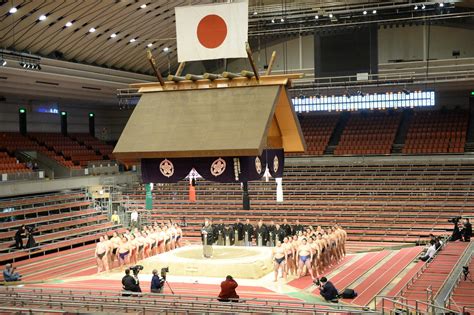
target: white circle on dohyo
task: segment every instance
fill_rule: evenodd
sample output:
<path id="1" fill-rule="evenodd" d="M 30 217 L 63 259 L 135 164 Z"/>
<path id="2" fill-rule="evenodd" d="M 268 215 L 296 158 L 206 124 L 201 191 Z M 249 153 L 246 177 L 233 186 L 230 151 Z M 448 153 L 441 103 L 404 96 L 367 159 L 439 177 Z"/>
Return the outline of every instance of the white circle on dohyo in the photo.
<path id="1" fill-rule="evenodd" d="M 170 177 L 174 174 L 174 166 L 172 162 L 167 159 L 166 159 L 162 161 L 159 166 L 160 172 L 165 176 L 169 178 Z"/>
<path id="2" fill-rule="evenodd" d="M 217 177 L 223 174 L 226 168 L 226 163 L 224 159 L 220 158 L 217 158 L 211 165 L 211 169 L 210 167 L 211 174 Z"/>
<path id="3" fill-rule="evenodd" d="M 273 168 L 274 172 L 277 172 L 279 168 L 279 161 L 277 156 L 275 156 L 273 162 Z"/>
<path id="4" fill-rule="evenodd" d="M 256 156 L 255 161 L 255 167 L 258 174 L 260 174 L 262 170 L 262 166 L 261 161 L 258 156 L 257 158 Z"/>

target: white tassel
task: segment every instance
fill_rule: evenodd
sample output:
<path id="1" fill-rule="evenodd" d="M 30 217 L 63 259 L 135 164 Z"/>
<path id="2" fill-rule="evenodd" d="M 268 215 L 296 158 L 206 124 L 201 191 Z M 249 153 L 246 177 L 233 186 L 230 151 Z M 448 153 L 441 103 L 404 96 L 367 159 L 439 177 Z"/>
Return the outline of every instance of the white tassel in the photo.
<path id="1" fill-rule="evenodd" d="M 277 183 L 276 200 L 278 202 L 283 202 L 283 193 L 282 182 L 282 178 L 275 178 L 276 183 Z"/>
<path id="2" fill-rule="evenodd" d="M 268 182 L 269 182 L 269 179 L 271 175 L 270 176 L 269 170 L 267 164 L 265 170 L 265 171 L 263 176 L 265 177 L 265 181 Z"/>

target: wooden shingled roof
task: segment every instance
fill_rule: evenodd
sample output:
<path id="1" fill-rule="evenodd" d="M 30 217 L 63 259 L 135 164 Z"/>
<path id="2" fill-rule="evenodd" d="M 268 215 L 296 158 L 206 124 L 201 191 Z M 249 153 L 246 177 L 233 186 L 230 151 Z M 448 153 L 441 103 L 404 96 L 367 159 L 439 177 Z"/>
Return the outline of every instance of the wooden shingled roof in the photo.
<path id="1" fill-rule="evenodd" d="M 120 137 L 113 153 L 117 159 L 130 161 L 145 158 L 208 157 L 215 156 L 257 156 L 266 148 L 283 148 L 285 152 L 305 152 L 305 145 L 300 126 L 287 92 L 288 79 L 269 75 L 270 79 L 260 78 L 260 82 L 244 78 L 236 80 L 226 80 L 227 84 L 218 80 L 198 83 L 182 82 L 174 83 L 168 82 L 162 87 L 158 84 L 139 84 L 138 86 L 143 94 Z"/>

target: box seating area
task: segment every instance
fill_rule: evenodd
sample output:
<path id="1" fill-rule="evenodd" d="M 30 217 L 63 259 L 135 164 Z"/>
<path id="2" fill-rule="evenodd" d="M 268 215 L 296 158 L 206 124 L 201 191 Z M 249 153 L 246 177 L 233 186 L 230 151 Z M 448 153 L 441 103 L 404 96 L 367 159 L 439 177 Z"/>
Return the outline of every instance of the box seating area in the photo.
<path id="1" fill-rule="evenodd" d="M 391 114 L 386 113 L 365 115 L 366 114 L 352 114 L 349 119 L 336 148 L 334 152 L 335 155 L 358 154 L 362 155 L 375 154 L 390 154 L 393 142 L 394 141 L 401 118 L 401 114 L 398 112 Z"/>
<path id="2" fill-rule="evenodd" d="M 88 161 L 92 161 L 103 160 L 102 156 L 97 155 L 95 151 L 91 150 L 68 137 L 58 133 L 35 133 L 31 135 L 38 141 L 38 142 L 55 151 L 58 155 L 62 155 L 68 159 L 72 160 L 72 161 L 81 166 L 87 166 Z"/>
<path id="3" fill-rule="evenodd" d="M 70 134 L 70 137 L 74 139 L 80 143 L 93 150 L 103 156 L 107 156 L 110 160 L 112 158 L 112 154 L 114 147 L 96 138 L 89 134 L 79 133 L 73 133 L 75 134 Z"/>
<path id="4" fill-rule="evenodd" d="M 96 233 L 108 231 L 116 227 L 108 221 L 107 215 L 94 208 L 92 203 L 81 190 L 71 192 L 40 195 L 30 197 L 0 200 L 0 224 L 0 264 L 12 261 L 16 261 L 58 250 L 96 241 Z M 27 226 L 34 226 L 36 231 L 34 235 L 36 241 L 40 247 L 32 250 L 17 250 L 14 246 L 14 236 L 17 229 L 23 224 Z M 24 238 L 24 244 L 28 241 Z"/>
<path id="5" fill-rule="evenodd" d="M 249 192 L 251 200 L 251 210 L 242 210 L 242 192 L 239 184 L 219 184 L 198 180 L 196 188 L 197 202 L 188 202 L 188 184 L 185 180 L 177 184 L 157 185 L 154 190 L 154 209 L 151 216 L 156 220 L 171 219 L 181 222 L 186 221 L 185 235 L 198 237 L 200 226 L 205 218 L 222 219 L 228 223 L 234 222 L 235 218 L 249 218 L 255 224 L 258 219 L 281 221 L 284 217 L 293 222 L 298 219 L 305 224 L 324 225 L 339 223 L 348 231 L 350 241 L 359 241 L 426 242 L 429 234 L 445 235 L 452 226 L 447 220 L 454 216 L 470 213 L 474 202 L 472 191 L 474 165 L 448 164 L 440 165 L 420 163 L 419 164 L 395 165 L 327 165 L 285 166 L 285 173 L 283 182 L 284 203 L 276 203 L 274 182 L 257 181 L 249 183 Z M 133 205 L 144 208 L 145 193 L 141 187 L 131 187 L 125 194 Z"/>
<path id="6" fill-rule="evenodd" d="M 31 170 L 23 163 L 19 163 L 17 159 L 8 155 L 8 153 L 4 152 L 0 152 L 0 174 L 5 173 L 21 173 L 30 172 Z"/>
<path id="7" fill-rule="evenodd" d="M 306 154 L 311 155 L 323 155 L 324 151 L 327 146 L 334 129 L 336 126 L 339 119 L 339 115 L 332 115 L 310 116 L 304 116 L 300 121 L 302 130 L 304 135 L 307 146 Z"/>
<path id="8" fill-rule="evenodd" d="M 469 112 L 458 110 L 456 111 L 416 112 L 412 118 L 403 150 L 403 153 L 463 153 L 466 140 L 466 135 L 469 117 Z"/>

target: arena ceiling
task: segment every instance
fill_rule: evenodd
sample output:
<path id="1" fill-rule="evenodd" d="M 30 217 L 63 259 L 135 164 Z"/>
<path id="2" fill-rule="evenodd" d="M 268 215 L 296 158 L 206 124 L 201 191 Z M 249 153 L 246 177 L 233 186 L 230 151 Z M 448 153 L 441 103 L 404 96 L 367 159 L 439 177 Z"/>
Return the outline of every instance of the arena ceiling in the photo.
<path id="1" fill-rule="evenodd" d="M 151 48 L 156 56 L 160 69 L 164 71 L 176 67 L 176 49 L 174 7 L 183 5 L 202 4 L 225 1 L 200 0 L 77 0 L 0 0 L 0 47 L 14 51 L 25 52 L 45 57 L 151 75 L 151 70 L 145 56 L 146 49 Z M 283 25 L 277 25 L 270 20 L 285 17 L 289 23 L 306 23 L 304 18 L 309 18 L 314 23 L 314 14 L 324 14 L 328 12 L 355 12 L 373 7 L 380 8 L 412 6 L 413 1 L 395 0 L 391 1 L 351 0 L 339 1 L 249 0 L 249 36 L 251 40 L 262 34 L 281 34 Z M 275 37 L 267 40 L 275 41 Z M 12 7 L 17 12 L 11 12 Z"/>

